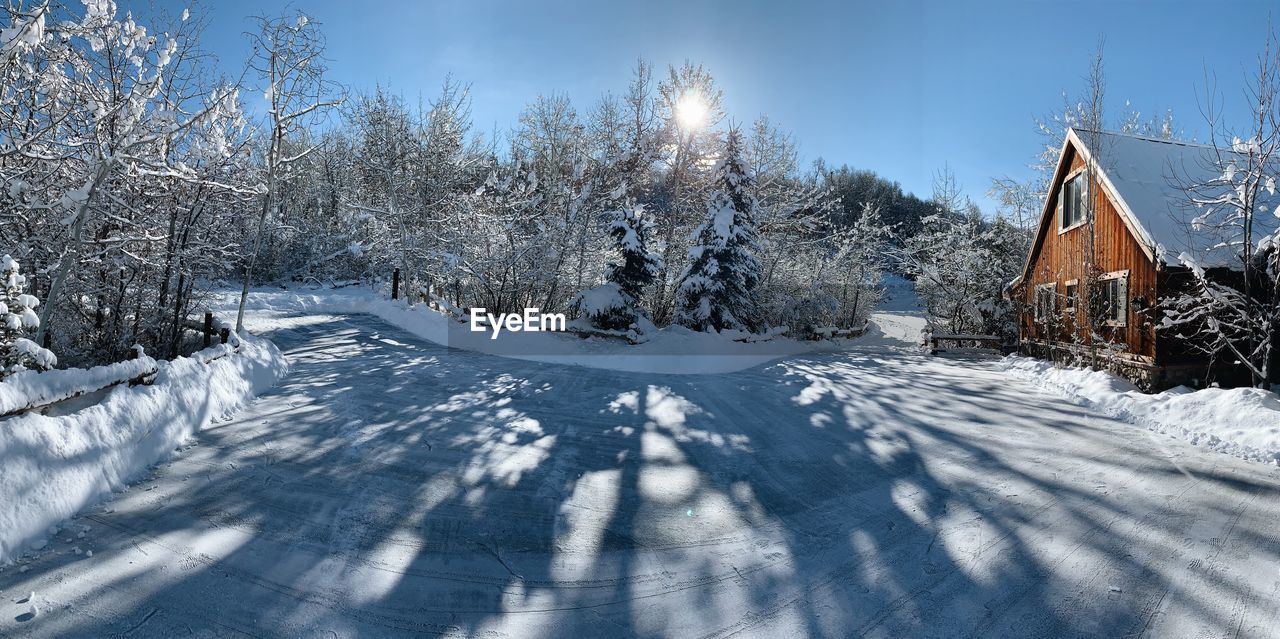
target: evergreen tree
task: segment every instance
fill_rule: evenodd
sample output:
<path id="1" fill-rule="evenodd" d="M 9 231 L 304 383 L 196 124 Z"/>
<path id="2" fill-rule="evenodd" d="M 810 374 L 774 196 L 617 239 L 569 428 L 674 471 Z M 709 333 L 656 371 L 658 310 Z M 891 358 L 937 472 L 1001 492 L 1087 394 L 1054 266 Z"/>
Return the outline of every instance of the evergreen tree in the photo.
<path id="1" fill-rule="evenodd" d="M 34 310 L 39 304 L 39 300 L 25 291 L 25 277 L 21 275 L 19 263 L 7 254 L 0 258 L 0 378 L 27 369 L 44 370 L 56 365 L 56 356 L 24 336 L 39 327 L 39 319 Z"/>
<path id="2" fill-rule="evenodd" d="M 755 225 L 756 200 L 751 194 L 752 177 L 742 158 L 740 132 L 730 130 L 723 158 L 715 170 L 715 190 L 709 198 L 705 220 L 692 234 L 693 245 L 689 252 L 690 263 L 682 275 L 677 294 L 677 323 L 699 331 L 730 329 L 756 331 L 759 327 L 755 289 L 761 278 L 761 264 L 752 252 L 759 250 Z"/>
<path id="3" fill-rule="evenodd" d="M 630 203 L 614 213 L 614 217 L 609 226 L 609 234 L 613 239 L 620 261 L 608 263 L 606 280 L 615 284 L 633 307 L 637 307 L 646 287 L 653 283 L 661 264 L 660 258 L 647 249 L 647 239 L 653 224 L 646 217 L 643 205 Z"/>
<path id="4" fill-rule="evenodd" d="M 606 283 L 579 294 L 575 303 L 578 314 L 587 318 L 594 327 L 609 330 L 624 330 L 630 328 L 643 313 L 640 309 L 640 301 L 646 288 L 655 280 L 661 264 L 660 258 L 647 250 L 647 240 L 652 224 L 645 216 L 643 205 L 630 202 L 611 214 L 613 218 L 608 227 L 618 260 L 606 264 Z"/>

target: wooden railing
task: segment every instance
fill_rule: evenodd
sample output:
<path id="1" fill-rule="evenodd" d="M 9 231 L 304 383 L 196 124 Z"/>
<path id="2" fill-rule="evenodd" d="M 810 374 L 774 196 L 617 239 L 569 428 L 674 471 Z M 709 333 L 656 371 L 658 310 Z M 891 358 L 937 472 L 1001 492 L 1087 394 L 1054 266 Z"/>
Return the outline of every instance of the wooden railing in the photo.
<path id="1" fill-rule="evenodd" d="M 970 334 L 944 334 L 934 333 L 929 336 L 930 354 L 935 355 L 946 350 L 941 345 L 952 342 L 956 347 L 960 347 L 967 342 L 976 344 L 986 348 L 1003 352 L 1007 349 L 1011 350 L 1005 339 L 998 336 Z"/>

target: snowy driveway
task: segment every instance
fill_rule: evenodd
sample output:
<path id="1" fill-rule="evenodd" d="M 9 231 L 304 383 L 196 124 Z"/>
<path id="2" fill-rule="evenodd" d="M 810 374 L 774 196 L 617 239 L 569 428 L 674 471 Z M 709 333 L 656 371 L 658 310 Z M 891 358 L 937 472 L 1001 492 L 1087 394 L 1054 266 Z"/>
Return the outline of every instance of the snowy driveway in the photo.
<path id="1" fill-rule="evenodd" d="M 367 316 L 258 317 L 256 326 L 292 358 L 292 374 L 232 420 L 214 425 L 151 478 L 72 522 L 26 572 L 0 571 L 0 636 L 367 636 L 371 635 L 546 636 L 1263 636 L 1280 632 L 1280 472 L 1092 415 L 996 372 L 986 363 L 931 359 L 875 344 L 862 352 L 796 358 L 718 377 L 644 375 L 531 363 L 443 349 Z M 31 619 L 17 601 L 34 591 L 39 613 Z"/>

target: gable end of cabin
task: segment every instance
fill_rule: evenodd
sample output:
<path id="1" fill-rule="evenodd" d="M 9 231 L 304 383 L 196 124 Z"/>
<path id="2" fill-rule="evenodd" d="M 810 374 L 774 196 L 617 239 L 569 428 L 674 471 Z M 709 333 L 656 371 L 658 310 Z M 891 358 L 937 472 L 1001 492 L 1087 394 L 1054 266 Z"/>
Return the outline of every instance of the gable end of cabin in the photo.
<path id="1" fill-rule="evenodd" d="M 1150 379 L 1159 363 L 1155 307 L 1158 296 L 1158 268 L 1149 250 L 1143 246 L 1122 216 L 1117 198 L 1098 169 L 1090 170 L 1074 136 L 1070 136 L 1064 147 L 1023 274 L 1013 294 L 1020 301 L 1019 328 L 1021 349 L 1031 355 L 1060 359 L 1090 352 L 1104 352 L 1128 378 Z"/>

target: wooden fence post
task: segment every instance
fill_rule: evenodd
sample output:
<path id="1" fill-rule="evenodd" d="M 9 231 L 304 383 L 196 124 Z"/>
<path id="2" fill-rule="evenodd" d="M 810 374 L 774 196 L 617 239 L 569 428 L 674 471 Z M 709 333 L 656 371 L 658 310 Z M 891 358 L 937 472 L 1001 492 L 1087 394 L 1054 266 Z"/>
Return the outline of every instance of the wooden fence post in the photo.
<path id="1" fill-rule="evenodd" d="M 392 290 L 391 292 L 393 300 L 398 299 L 399 295 L 400 269 L 396 268 L 393 272 L 392 286 Z"/>
<path id="2" fill-rule="evenodd" d="M 203 333 L 203 347 L 207 348 L 211 345 L 213 333 L 213 315 L 211 311 L 206 311 L 204 316 Z"/>

